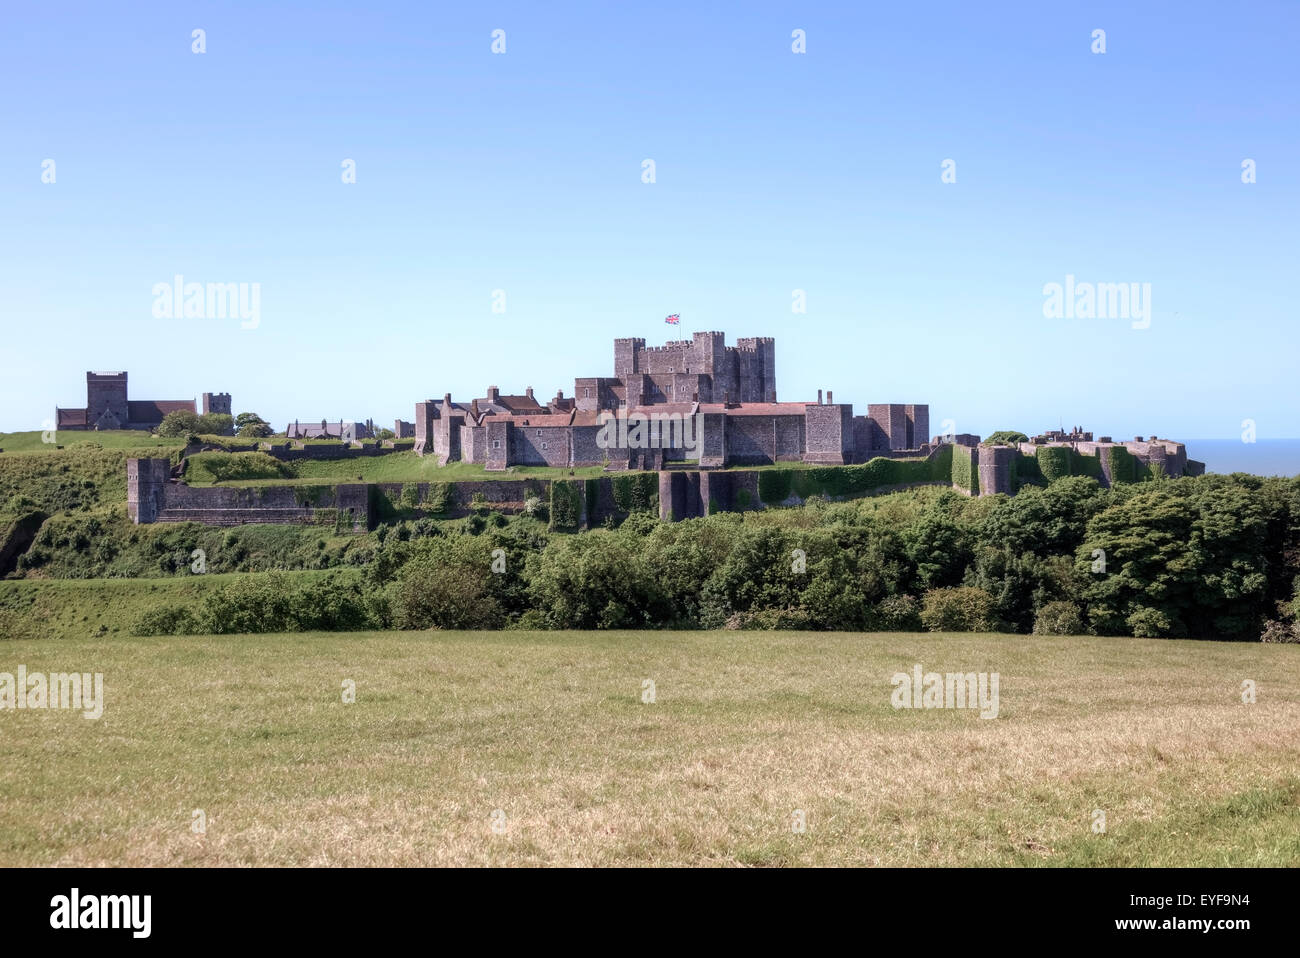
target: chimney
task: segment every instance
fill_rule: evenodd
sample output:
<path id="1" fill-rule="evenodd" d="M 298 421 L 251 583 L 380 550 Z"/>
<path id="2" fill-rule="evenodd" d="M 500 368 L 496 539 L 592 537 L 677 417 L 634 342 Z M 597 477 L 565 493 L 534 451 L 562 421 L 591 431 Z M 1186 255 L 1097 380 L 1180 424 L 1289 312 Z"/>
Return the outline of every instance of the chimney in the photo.
<path id="1" fill-rule="evenodd" d="M 533 399 L 533 388 L 530 386 L 526 387 L 525 394 L 529 399 Z"/>
<path id="2" fill-rule="evenodd" d="M 486 400 L 493 402 L 497 401 L 499 394 L 498 388 L 494 385 L 488 387 Z"/>
<path id="3" fill-rule="evenodd" d="M 833 393 L 828 389 L 826 395 L 826 400 L 827 404 L 833 404 Z"/>
<path id="4" fill-rule="evenodd" d="M 443 401 L 444 406 L 451 406 L 451 394 L 449 393 L 445 393 Z"/>
<path id="5" fill-rule="evenodd" d="M 817 404 L 822 406 L 823 402 L 823 394 L 821 389 L 818 389 L 817 394 Z"/>

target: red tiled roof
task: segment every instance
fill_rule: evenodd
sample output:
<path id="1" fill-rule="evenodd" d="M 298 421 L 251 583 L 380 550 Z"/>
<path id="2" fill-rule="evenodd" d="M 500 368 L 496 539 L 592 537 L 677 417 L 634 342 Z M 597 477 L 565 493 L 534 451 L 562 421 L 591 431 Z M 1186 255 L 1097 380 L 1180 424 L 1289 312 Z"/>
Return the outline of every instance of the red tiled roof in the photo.
<path id="1" fill-rule="evenodd" d="M 544 409 L 533 397 L 525 396 L 503 396 L 499 395 L 495 403 L 502 406 L 514 413 Z"/>
<path id="2" fill-rule="evenodd" d="M 805 416 L 808 403 L 795 402 L 753 402 L 737 404 L 729 407 L 722 403 L 705 403 L 700 405 L 700 411 L 711 414 L 720 413 L 725 413 L 730 416 L 745 415 Z"/>
<path id="3" fill-rule="evenodd" d="M 661 414 L 672 414 L 687 415 L 691 413 L 695 406 L 693 402 L 672 402 L 638 406 L 631 411 L 639 415 Z"/>
<path id="4" fill-rule="evenodd" d="M 558 414 L 550 413 L 516 417 L 510 420 L 520 427 L 540 428 L 547 427 L 563 427 L 571 424 L 571 416 L 567 413 Z"/>
<path id="5" fill-rule="evenodd" d="M 764 415 L 771 416 L 804 416 L 809 403 L 793 402 L 750 402 L 728 406 L 722 403 L 700 403 L 697 411 L 710 414 L 724 413 L 730 416 Z M 689 415 L 697 404 L 689 402 L 672 402 L 647 405 L 635 407 L 634 412 L 643 415 L 656 414 L 672 414 Z"/>

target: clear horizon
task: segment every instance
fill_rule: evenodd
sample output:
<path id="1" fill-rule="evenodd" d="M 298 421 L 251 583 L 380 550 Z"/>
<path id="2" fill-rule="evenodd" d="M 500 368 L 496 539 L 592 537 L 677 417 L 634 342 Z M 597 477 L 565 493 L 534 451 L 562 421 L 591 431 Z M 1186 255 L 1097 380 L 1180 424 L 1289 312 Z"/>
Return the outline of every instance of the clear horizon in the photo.
<path id="1" fill-rule="evenodd" d="M 1270 2 L 1242 11 L 1208 3 L 1001 5 L 995 12 L 942 2 L 920 10 L 756 4 L 739 13 L 672 4 L 622 10 L 581 3 L 550 10 L 509 3 L 471 11 L 389 2 L 355 13 L 344 5 L 142 4 L 124 11 L 81 2 L 14 8 L 0 43 L 0 67 L 11 90 L 33 91 L 0 103 L 0 274 L 8 297 L 0 431 L 39 430 L 57 407 L 84 406 L 86 369 L 128 370 L 133 399 L 180 399 L 230 391 L 236 412 L 257 411 L 281 431 L 290 420 L 412 418 L 415 401 L 445 394 L 469 401 L 487 390 L 571 395 L 575 376 L 612 375 L 614 337 L 640 336 L 653 345 L 705 329 L 776 338 L 778 399 L 807 402 L 827 388 L 865 414 L 868 402 L 928 403 L 933 433 L 949 418 L 959 433 L 1080 426 L 1099 435 L 1237 439 L 1250 419 L 1261 442 L 1295 431 L 1296 315 L 1288 294 L 1297 251 L 1300 68 L 1294 55 L 1300 7 Z M 189 282 L 260 284 L 260 320 L 158 317 L 154 288 L 180 274 Z M 1049 284 L 1136 284 L 1146 314 L 1104 319 L 1045 315 Z M 505 53 L 492 53 L 494 30 L 504 30 Z M 806 53 L 792 52 L 794 30 L 804 31 Z"/>

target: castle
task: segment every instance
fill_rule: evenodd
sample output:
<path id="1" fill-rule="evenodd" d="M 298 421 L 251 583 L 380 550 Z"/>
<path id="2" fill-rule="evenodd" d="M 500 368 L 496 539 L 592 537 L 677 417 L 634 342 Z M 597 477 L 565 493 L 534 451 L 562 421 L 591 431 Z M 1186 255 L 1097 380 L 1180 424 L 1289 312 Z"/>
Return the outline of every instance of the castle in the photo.
<path id="1" fill-rule="evenodd" d="M 869 404 L 866 416 L 854 415 L 852 404 L 836 404 L 830 391 L 813 402 L 777 401 L 774 340 L 769 337 L 739 338 L 735 346 L 726 346 L 724 332 L 696 332 L 693 338 L 647 349 L 644 338 L 623 338 L 614 340 L 614 376 L 577 378 L 572 399 L 560 392 L 543 406 L 528 387 L 523 395 L 502 395 L 494 385 L 485 396 L 463 404 L 446 393 L 440 402 L 431 399 L 416 403 L 414 433 L 416 454 L 435 456 L 440 465 L 456 460 L 482 464 L 487 470 L 503 470 L 514 465 L 569 467 L 604 465 L 612 469 L 661 469 L 670 463 L 691 461 L 704 468 L 796 462 L 848 464 L 879 457 L 924 456 L 930 450 L 928 405 Z"/>
<path id="2" fill-rule="evenodd" d="M 483 506 L 514 513 L 549 493 L 559 528 L 587 528 L 631 513 L 636 493 L 647 503 L 657 498 L 661 520 L 795 504 L 808 494 L 840 495 L 844 486 L 826 478 L 836 470 L 725 468 L 793 463 L 845 465 L 872 463 L 843 474 L 856 495 L 918 485 L 940 485 L 971 495 L 1015 494 L 1024 484 L 1041 485 L 1069 475 L 1090 476 L 1105 486 L 1164 476 L 1199 475 L 1205 465 L 1187 458 L 1184 444 L 1154 437 L 1118 443 L 1082 430 L 1051 430 L 1027 442 L 982 444 L 978 435 L 947 435 L 928 439 L 929 406 L 916 404 L 869 404 L 864 416 L 819 390 L 815 403 L 777 400 L 773 339 L 742 339 L 729 348 L 721 332 L 702 332 L 687 340 L 647 349 L 643 339 L 615 339 L 614 376 L 575 379 L 575 395 L 539 402 L 530 387 L 521 394 L 503 394 L 494 386 L 469 403 L 425 400 L 416 404 L 415 424 L 395 421 L 397 436 L 413 435 L 416 454 L 434 456 L 439 465 L 462 460 L 499 472 L 520 465 L 657 472 L 655 490 L 647 491 L 644 476 L 604 475 L 596 479 L 536 478 L 410 482 L 342 483 L 304 495 L 294 487 L 188 486 L 183 469 L 165 458 L 127 460 L 127 514 L 136 523 L 189 521 L 221 526 L 257 522 L 332 524 L 338 530 L 364 530 L 392 515 L 462 517 Z M 126 401 L 126 374 L 89 374 L 85 428 L 106 428 L 105 423 L 145 424 Z M 395 453 L 396 443 L 298 446 L 260 443 L 261 450 L 277 458 L 347 458 Z M 291 424 L 286 438 L 316 431 L 343 439 L 350 423 Z M 229 395 L 204 394 L 204 411 L 229 410 Z M 192 409 L 192 403 L 156 404 L 147 413 L 160 419 L 165 405 Z"/>
<path id="3" fill-rule="evenodd" d="M 128 374 L 124 372 L 99 372 L 87 371 L 87 399 L 85 408 L 56 408 L 55 423 L 57 429 L 74 431 L 131 429 L 152 430 L 160 424 L 167 413 L 180 410 L 196 412 L 195 400 L 129 400 L 128 395 Z M 202 412 L 231 414 L 231 398 L 229 393 L 202 393 Z"/>

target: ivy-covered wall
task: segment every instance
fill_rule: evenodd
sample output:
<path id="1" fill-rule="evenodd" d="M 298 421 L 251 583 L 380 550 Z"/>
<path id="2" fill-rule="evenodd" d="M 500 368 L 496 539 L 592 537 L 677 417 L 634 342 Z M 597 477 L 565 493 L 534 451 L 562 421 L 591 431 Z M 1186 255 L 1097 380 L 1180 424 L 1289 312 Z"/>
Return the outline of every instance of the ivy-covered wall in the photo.
<path id="1" fill-rule="evenodd" d="M 1101 449 L 1097 455 L 1084 455 L 1066 446 L 1042 446 L 1037 449 L 1035 457 L 1042 480 L 1048 483 L 1070 476 L 1087 476 L 1102 482 L 1104 476 L 1102 457 L 1106 457 L 1105 467 L 1110 473 L 1112 483 L 1129 483 L 1143 480 L 1150 477 L 1150 470 L 1139 467 L 1138 460 L 1122 446 L 1116 445 Z M 1021 480 L 1028 478 L 1023 465 L 1031 458 L 1022 456 L 1019 464 Z"/>
<path id="2" fill-rule="evenodd" d="M 1059 479 L 1067 477 L 1073 474 L 1073 459 L 1075 454 L 1070 448 L 1063 446 L 1041 446 L 1036 451 L 1036 457 L 1042 478 L 1049 484 Z"/>
<path id="3" fill-rule="evenodd" d="M 1123 446 L 1110 446 L 1102 451 L 1107 457 L 1107 463 L 1112 484 L 1132 483 L 1139 480 L 1137 465 L 1137 460 Z M 1149 471 L 1143 470 L 1142 480 L 1150 477 Z"/>
<path id="4" fill-rule="evenodd" d="M 908 460 L 877 457 L 864 464 L 843 466 L 827 466 L 807 468 L 771 468 L 758 470 L 758 497 L 767 505 L 779 504 L 794 495 L 803 500 L 815 495 L 831 498 L 852 498 L 882 487 L 927 482 L 944 481 L 949 478 L 951 452 L 947 446 L 931 460 Z"/>
<path id="5" fill-rule="evenodd" d="M 566 531 L 578 531 L 582 520 L 584 499 L 586 489 L 581 481 L 556 480 L 551 482 L 550 515 L 549 526 L 551 530 Z"/>
<path id="6" fill-rule="evenodd" d="M 978 468 L 979 460 L 979 449 L 955 444 L 951 445 L 952 453 L 950 477 L 953 486 L 965 491 L 973 496 L 979 494 L 980 485 Z"/>
<path id="7" fill-rule="evenodd" d="M 612 493 L 614 504 L 619 511 L 628 513 L 639 512 L 657 512 L 658 496 L 658 474 L 653 472 L 640 472 L 623 475 L 618 475 L 611 478 Z"/>

